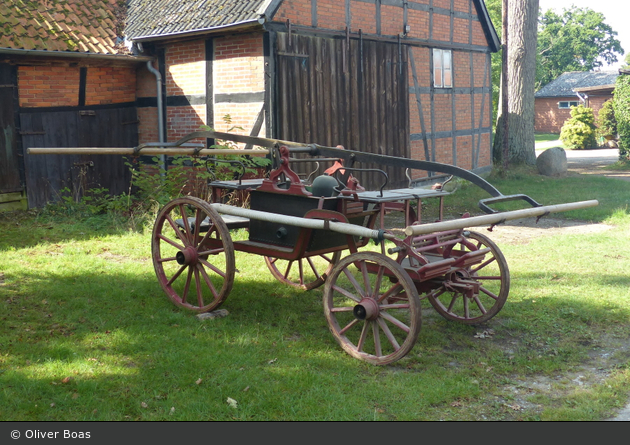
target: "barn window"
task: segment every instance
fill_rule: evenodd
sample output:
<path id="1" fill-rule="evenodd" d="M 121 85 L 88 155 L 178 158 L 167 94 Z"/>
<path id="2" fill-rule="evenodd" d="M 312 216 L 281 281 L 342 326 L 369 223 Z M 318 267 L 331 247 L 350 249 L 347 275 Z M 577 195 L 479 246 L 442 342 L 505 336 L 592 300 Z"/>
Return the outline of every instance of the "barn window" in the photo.
<path id="1" fill-rule="evenodd" d="M 452 73 L 452 54 L 450 50 L 433 49 L 433 60 L 434 82 L 434 87 L 439 88 L 452 88 L 453 84 Z"/>
<path id="2" fill-rule="evenodd" d="M 561 109 L 569 109 L 574 106 L 578 106 L 579 102 L 577 101 L 561 101 L 559 102 L 558 103 L 558 108 Z"/>

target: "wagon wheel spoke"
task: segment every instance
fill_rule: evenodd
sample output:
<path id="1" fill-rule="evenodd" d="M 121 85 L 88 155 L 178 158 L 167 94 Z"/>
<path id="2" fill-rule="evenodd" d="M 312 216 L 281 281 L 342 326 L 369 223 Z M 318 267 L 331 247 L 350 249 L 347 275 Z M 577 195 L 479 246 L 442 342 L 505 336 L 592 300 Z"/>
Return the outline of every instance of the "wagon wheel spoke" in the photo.
<path id="1" fill-rule="evenodd" d="M 186 248 L 167 237 L 161 234 L 159 236 L 159 240 L 160 239 L 166 242 L 179 250 L 183 250 Z M 175 233 L 179 233 L 179 230 L 178 232 Z"/>
<path id="2" fill-rule="evenodd" d="M 380 317 L 377 321 L 378 325 L 384 333 L 386 337 L 390 343 L 396 351 L 400 349 L 400 346 L 389 328 L 381 318 Z"/>
<path id="3" fill-rule="evenodd" d="M 380 303 L 382 301 L 388 298 L 387 294 L 394 288 L 392 288 L 382 296 L 377 295 L 380 288 L 384 272 L 384 268 L 379 266 L 374 285 L 374 293 L 369 293 L 370 296 L 375 299 Z M 399 287 L 399 283 L 397 283 L 395 287 Z"/>
<path id="4" fill-rule="evenodd" d="M 186 281 L 182 295 L 182 303 L 186 303 L 189 290 L 190 290 L 190 286 L 193 272 L 191 267 L 189 269 Z"/>
<path id="5" fill-rule="evenodd" d="M 359 268 L 363 277 L 364 291 L 361 295 L 370 296 L 372 295 L 370 279 L 370 276 L 367 269 L 367 265 L 366 262 L 360 262 L 360 266 Z M 358 286 L 357 289 L 360 293 L 362 291 L 361 290 Z"/>
<path id="6" fill-rule="evenodd" d="M 387 313 L 381 313 L 381 317 L 388 321 L 397 327 L 405 332 L 410 332 L 410 328 L 404 323 L 391 315 Z"/>
<path id="7" fill-rule="evenodd" d="M 352 273 L 352 272 L 347 269 L 344 269 L 344 272 L 347 278 L 353 286 L 359 297 L 359 299 L 365 295 L 367 295 L 366 294 L 356 278 Z"/>
<path id="8" fill-rule="evenodd" d="M 459 293 L 452 293 L 452 297 L 449 305 L 447 309 L 448 312 L 452 314 L 453 308 L 460 295 Z M 466 303 L 463 304 L 466 305 Z"/>
<path id="9" fill-rule="evenodd" d="M 300 259 L 298 260 L 299 278 L 299 282 L 302 286 L 304 283 L 304 272 L 302 259 Z"/>
<path id="10" fill-rule="evenodd" d="M 319 255 L 291 260 L 282 259 L 273 257 L 265 257 L 265 262 L 268 268 L 274 277 L 281 282 L 290 286 L 305 290 L 309 290 L 323 285 L 327 277 L 334 266 L 339 260 L 340 256 L 340 252 L 336 252 L 331 255 Z M 294 262 L 297 262 L 297 267 L 294 267 Z"/>
<path id="11" fill-rule="evenodd" d="M 227 272 L 225 272 L 216 267 L 205 260 L 200 259 L 198 262 L 214 272 L 218 275 L 224 278 L 227 276 Z"/>
<path id="12" fill-rule="evenodd" d="M 171 215 L 166 214 L 165 218 L 169 223 L 175 234 L 184 245 L 184 246 L 188 245 L 187 241 L 183 234 L 182 235 L 181 229 L 173 220 L 171 216 Z M 172 244 L 177 247 L 178 247 L 178 245 L 168 239 L 163 235 L 160 236 L 162 236 L 164 240 Z M 180 248 L 183 249 L 183 247 Z"/>
<path id="13" fill-rule="evenodd" d="M 363 346 L 368 335 L 369 331 L 369 327 L 370 323 L 369 322 L 365 322 L 362 327 L 358 342 L 357 343 L 357 351 L 362 352 L 363 352 Z M 359 320 L 355 320 L 356 323 Z M 345 333 L 345 331 L 342 332 Z"/>
<path id="14" fill-rule="evenodd" d="M 491 292 L 482 286 L 481 285 L 480 290 L 493 299 L 498 301 L 500 297 L 492 292 Z"/>
<path id="15" fill-rule="evenodd" d="M 171 285 L 181 274 L 187 267 L 188 266 L 183 266 L 179 268 L 179 269 L 171 278 L 167 283 L 167 285 Z"/>
<path id="16" fill-rule="evenodd" d="M 313 261 L 310 257 L 307 257 L 306 259 L 309 265 L 311 270 L 317 279 L 321 279 L 321 277 Z"/>
<path id="17" fill-rule="evenodd" d="M 395 261 L 380 253 L 372 252 L 358 252 L 340 260 L 332 270 L 326 282 L 324 290 L 324 312 L 331 332 L 339 344 L 347 353 L 356 358 L 371 363 L 381 365 L 389 364 L 403 357 L 411 350 L 417 339 L 421 324 L 420 304 L 416 288 L 406 271 Z M 399 303 L 387 302 L 391 297 L 398 297 Z"/>
<path id="18" fill-rule="evenodd" d="M 198 269 L 195 268 L 194 271 L 196 288 L 197 296 L 198 307 L 202 307 L 204 306 L 203 295 L 199 273 Z"/>
<path id="19" fill-rule="evenodd" d="M 211 291 L 214 299 L 218 298 L 218 293 L 215 287 L 210 278 L 205 270 L 201 265 L 197 265 L 197 266 L 203 277 L 206 284 Z"/>
<path id="20" fill-rule="evenodd" d="M 493 317 L 501 310 L 507 299 L 509 291 L 510 280 L 508 267 L 505 258 L 497 246 L 485 235 L 475 232 L 468 232 L 467 241 L 461 243 L 462 249 L 460 254 L 473 250 L 487 250 L 483 257 L 478 264 L 462 268 L 444 278 L 444 283 L 437 288 L 427 293 L 427 297 L 434 308 L 445 318 L 467 324 L 477 324 L 485 322 Z M 448 286 L 449 280 L 458 286 Z"/>
<path id="21" fill-rule="evenodd" d="M 186 211 L 183 203 L 182 203 L 180 204 L 179 205 L 179 212 L 181 216 L 183 225 L 184 225 L 185 237 L 187 240 L 187 245 L 193 245 L 192 232 Z"/>
<path id="22" fill-rule="evenodd" d="M 388 290 L 379 296 L 378 296 L 377 300 L 380 304 L 382 301 L 386 301 L 389 298 L 394 296 L 394 293 L 399 294 L 403 289 L 402 290 L 402 285 L 401 283 L 397 283 Z"/>
<path id="23" fill-rule="evenodd" d="M 495 259 L 497 258 L 493 257 L 486 261 L 485 261 L 478 266 L 479 267 L 473 268 L 472 267 L 471 272 L 475 273 L 479 270 L 483 269 L 484 268 L 493 262 L 497 260 Z"/>
<path id="24" fill-rule="evenodd" d="M 196 209 L 195 220 L 195 228 L 193 236 L 192 243 L 195 247 L 199 247 L 198 240 L 200 235 L 201 225 L 202 222 L 205 217 L 200 208 Z"/>
<path id="25" fill-rule="evenodd" d="M 337 292 L 346 297 L 350 299 L 356 303 L 358 303 L 361 301 L 361 297 L 341 287 L 337 286 L 333 286 L 333 289 Z M 336 307 L 335 310 L 337 309 Z"/>
<path id="26" fill-rule="evenodd" d="M 481 312 L 482 314 L 486 314 L 487 312 L 484 305 L 483 304 L 480 300 L 478 296 L 476 296 L 472 298 L 474 299 L 473 300 L 476 304 L 478 308 Z"/>
<path id="27" fill-rule="evenodd" d="M 215 249 L 209 250 L 199 252 L 199 256 L 206 256 L 219 254 L 223 252 L 224 252 L 225 249 L 223 248 L 219 248 Z"/>
<path id="28" fill-rule="evenodd" d="M 373 334 L 374 344 L 375 355 L 379 357 L 384 355 L 383 354 L 381 344 L 379 328 L 377 323 L 371 322 Z"/>
<path id="29" fill-rule="evenodd" d="M 463 300 L 464 312 L 465 316 L 467 319 L 470 318 L 470 311 L 469 298 L 466 298 L 464 295 Z"/>
<path id="30" fill-rule="evenodd" d="M 152 239 L 152 258 L 159 284 L 173 303 L 183 308 L 197 312 L 211 311 L 220 306 L 230 293 L 234 281 L 235 265 L 234 249 L 229 231 L 222 218 L 210 204 L 200 199 L 192 197 L 183 197 L 171 201 L 160 210 L 153 228 Z M 185 279 L 180 279 L 185 269 L 189 269 Z M 207 226 L 208 230 L 202 237 L 202 232 Z M 189 221 L 188 212 L 192 215 Z"/>
<path id="31" fill-rule="evenodd" d="M 217 233 L 217 238 L 215 239 L 220 239 L 218 235 L 216 226 L 212 223 L 211 226 L 206 232 L 203 237 L 197 245 L 196 247 L 200 248 L 210 239 L 212 234 Z"/>
<path id="32" fill-rule="evenodd" d="M 340 333 L 343 334 L 360 322 L 356 318 L 349 323 L 344 328 L 340 330 Z M 365 328 L 366 327 L 362 328 L 365 329 Z M 363 337 L 363 334 L 362 335 Z"/>
<path id="33" fill-rule="evenodd" d="M 284 273 L 284 278 L 288 278 L 287 277 L 289 274 L 293 265 L 293 261 L 289 261 L 287 265 L 286 269 Z"/>
<path id="34" fill-rule="evenodd" d="M 169 257 L 165 258 L 160 258 L 156 260 L 161 263 L 166 262 L 176 261 L 176 257 Z"/>

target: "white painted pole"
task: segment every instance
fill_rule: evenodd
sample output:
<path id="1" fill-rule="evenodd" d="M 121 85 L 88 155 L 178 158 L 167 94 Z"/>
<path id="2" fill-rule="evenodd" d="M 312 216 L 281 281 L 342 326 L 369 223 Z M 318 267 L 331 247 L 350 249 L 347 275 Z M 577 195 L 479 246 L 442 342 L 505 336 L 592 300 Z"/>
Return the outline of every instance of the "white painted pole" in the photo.
<path id="1" fill-rule="evenodd" d="M 353 224 L 316 219 L 305 218 L 285 215 L 254 210 L 237 207 L 224 204 L 215 203 L 210 205 L 219 213 L 270 222 L 312 229 L 318 229 L 329 230 L 353 236 L 367 237 L 373 239 L 379 239 L 379 235 L 389 239 L 394 239 L 395 235 L 387 234 L 383 235 L 380 231 Z"/>
<path id="2" fill-rule="evenodd" d="M 585 201 L 545 206 L 498 213 L 434 223 L 414 225 L 405 228 L 405 235 L 412 236 L 471 227 L 496 224 L 515 219 L 541 216 L 546 214 L 574 210 L 598 205 L 598 200 Z"/>

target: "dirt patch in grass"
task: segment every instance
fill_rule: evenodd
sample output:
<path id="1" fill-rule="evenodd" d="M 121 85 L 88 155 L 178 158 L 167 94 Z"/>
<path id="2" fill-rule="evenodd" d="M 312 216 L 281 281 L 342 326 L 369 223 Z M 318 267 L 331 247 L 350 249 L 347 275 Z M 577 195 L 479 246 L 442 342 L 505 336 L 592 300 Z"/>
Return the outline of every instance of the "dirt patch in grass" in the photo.
<path id="1" fill-rule="evenodd" d="M 601 223 L 593 223 L 550 218 L 542 218 L 537 221 L 536 218 L 526 218 L 522 219 L 509 221 L 504 224 L 494 227 L 491 233 L 484 228 L 476 228 L 475 231 L 481 231 L 487 235 L 500 246 L 503 243 L 522 245 L 527 244 L 533 239 L 539 238 L 543 236 L 552 236 L 570 234 L 588 234 L 601 233 L 612 229 L 614 226 Z"/>

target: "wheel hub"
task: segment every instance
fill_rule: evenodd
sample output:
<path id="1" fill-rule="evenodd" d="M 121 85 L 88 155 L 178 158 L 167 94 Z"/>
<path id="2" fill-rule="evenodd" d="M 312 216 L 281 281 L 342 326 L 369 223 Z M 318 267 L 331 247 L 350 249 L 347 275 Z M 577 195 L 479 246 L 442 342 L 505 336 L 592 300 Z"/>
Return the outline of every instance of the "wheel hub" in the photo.
<path id="1" fill-rule="evenodd" d="M 178 264 L 182 265 L 195 265 L 198 260 L 197 250 L 192 247 L 186 247 L 185 249 L 180 251 L 176 253 L 176 260 Z"/>
<path id="2" fill-rule="evenodd" d="M 374 299 L 370 298 L 363 298 L 353 309 L 353 313 L 356 318 L 360 320 L 374 320 L 378 318 L 379 314 L 379 305 Z"/>

